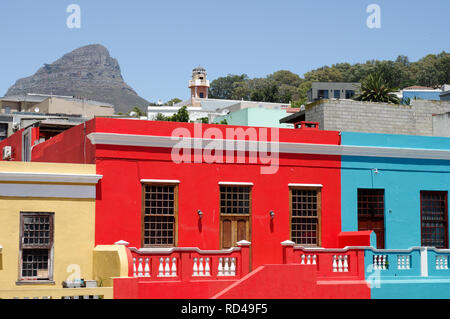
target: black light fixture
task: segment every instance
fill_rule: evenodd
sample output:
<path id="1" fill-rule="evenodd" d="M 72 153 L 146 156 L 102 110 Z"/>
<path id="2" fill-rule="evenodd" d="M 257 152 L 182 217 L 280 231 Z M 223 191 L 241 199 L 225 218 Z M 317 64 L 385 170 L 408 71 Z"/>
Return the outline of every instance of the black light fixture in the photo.
<path id="1" fill-rule="evenodd" d="M 275 214 L 271 209 L 270 214 L 271 219 L 274 219 L 275 215 Z"/>
<path id="2" fill-rule="evenodd" d="M 200 219 L 202 219 L 203 215 L 203 212 L 201 210 L 197 210 L 199 211 L 197 212 Z"/>

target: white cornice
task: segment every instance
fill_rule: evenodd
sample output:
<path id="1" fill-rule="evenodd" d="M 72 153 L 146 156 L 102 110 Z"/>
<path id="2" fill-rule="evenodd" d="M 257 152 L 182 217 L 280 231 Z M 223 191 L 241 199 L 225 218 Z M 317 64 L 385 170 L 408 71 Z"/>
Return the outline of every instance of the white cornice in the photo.
<path id="1" fill-rule="evenodd" d="M 84 184 L 97 184 L 99 180 L 103 177 L 102 175 L 90 174 L 65 174 L 43 173 L 16 172 L 15 172 L 0 172 L 0 182 L 31 182 L 54 183 Z"/>
<path id="2" fill-rule="evenodd" d="M 288 183 L 288 187 L 309 187 L 314 188 L 312 187 L 321 188 L 324 186 L 321 184 L 308 184 L 294 183 L 290 183 L 289 185 Z"/>
<path id="3" fill-rule="evenodd" d="M 219 182 L 219 185 L 228 186 L 253 186 L 254 184 L 250 182 Z"/>
<path id="4" fill-rule="evenodd" d="M 165 184 L 180 184 L 180 181 L 178 180 L 171 180 L 153 179 L 141 179 L 140 182 L 143 183 L 156 183 Z"/>
<path id="5" fill-rule="evenodd" d="M 265 148 L 269 151 L 278 149 L 278 153 L 330 155 L 347 156 L 377 157 L 400 158 L 425 159 L 450 160 L 450 150 L 410 148 L 386 147 L 364 146 L 323 144 L 295 143 L 282 142 L 248 141 L 243 141 L 219 139 L 200 139 L 203 148 L 213 141 L 215 142 L 214 146 L 220 150 L 257 150 L 259 146 Z M 131 146 L 171 148 L 178 144 L 181 138 L 165 136 L 137 135 L 109 133 L 92 133 L 87 136 L 93 145 L 112 145 Z M 182 139 L 193 144 L 191 145 L 197 145 L 199 139 L 186 137 Z M 222 147 L 218 146 L 222 143 Z"/>

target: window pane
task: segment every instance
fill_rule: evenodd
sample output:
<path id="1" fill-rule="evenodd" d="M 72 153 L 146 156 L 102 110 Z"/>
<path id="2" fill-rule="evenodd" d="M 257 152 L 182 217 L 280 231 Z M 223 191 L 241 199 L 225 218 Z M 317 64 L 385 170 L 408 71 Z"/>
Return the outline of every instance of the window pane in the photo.
<path id="1" fill-rule="evenodd" d="M 231 214 L 250 215 L 250 194 L 251 188 L 247 186 L 220 186 L 220 199 L 221 197 L 220 206 L 221 204 L 220 210 L 221 214 Z"/>
<path id="2" fill-rule="evenodd" d="M 171 246 L 175 245 L 175 190 L 176 186 L 161 186 L 149 185 L 144 187 L 144 198 L 146 199 L 144 202 L 144 228 L 143 237 L 145 246 Z"/>
<path id="3" fill-rule="evenodd" d="M 422 246 L 428 246 L 442 249 L 444 248 L 448 248 L 447 217 L 447 192 L 421 192 L 421 210 Z"/>
<path id="4" fill-rule="evenodd" d="M 292 211 L 291 230 L 291 238 L 296 244 L 305 245 L 319 245 L 319 222 L 318 199 L 318 191 L 314 190 L 292 189 L 291 194 Z"/>

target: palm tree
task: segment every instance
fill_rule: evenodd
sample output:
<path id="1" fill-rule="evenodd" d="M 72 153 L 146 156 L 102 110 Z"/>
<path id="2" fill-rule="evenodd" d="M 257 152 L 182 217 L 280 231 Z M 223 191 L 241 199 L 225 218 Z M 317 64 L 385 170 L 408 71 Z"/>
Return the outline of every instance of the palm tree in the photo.
<path id="1" fill-rule="evenodd" d="M 397 96 L 392 93 L 398 90 L 389 86 L 384 78 L 382 73 L 371 73 L 362 81 L 361 86 L 361 93 L 354 98 L 354 100 L 358 101 L 375 102 L 379 102 L 396 104 L 400 104 L 400 100 Z"/>

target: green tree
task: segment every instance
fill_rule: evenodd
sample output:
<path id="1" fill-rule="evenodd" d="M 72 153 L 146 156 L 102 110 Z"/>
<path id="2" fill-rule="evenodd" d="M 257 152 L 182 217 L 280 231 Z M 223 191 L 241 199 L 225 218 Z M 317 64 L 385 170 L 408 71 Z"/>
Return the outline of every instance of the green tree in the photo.
<path id="1" fill-rule="evenodd" d="M 166 105 L 170 106 L 174 106 L 173 105 L 181 102 L 183 101 L 177 98 L 174 98 L 172 99 L 166 103 Z"/>
<path id="2" fill-rule="evenodd" d="M 210 98 L 223 99 L 232 99 L 233 91 L 235 87 L 236 87 L 238 83 L 246 82 L 248 80 L 248 76 L 246 74 L 238 75 L 234 75 L 230 74 L 224 77 L 220 77 L 211 82 L 208 95 Z"/>
<path id="3" fill-rule="evenodd" d="M 137 106 L 134 106 L 132 110 L 127 113 L 128 116 L 132 116 L 136 117 L 147 116 L 147 113 L 143 111 Z"/>
<path id="4" fill-rule="evenodd" d="M 398 90 L 391 87 L 390 88 L 384 77 L 382 73 L 377 72 L 368 75 L 361 83 L 361 93 L 354 98 L 354 99 L 358 101 L 375 102 L 380 102 L 387 103 L 400 104 L 400 100 L 397 96 L 392 93 Z"/>
<path id="5" fill-rule="evenodd" d="M 186 106 L 183 106 L 183 107 L 179 109 L 177 113 L 170 117 L 169 116 L 169 121 L 176 122 L 189 122 L 189 114 Z"/>

